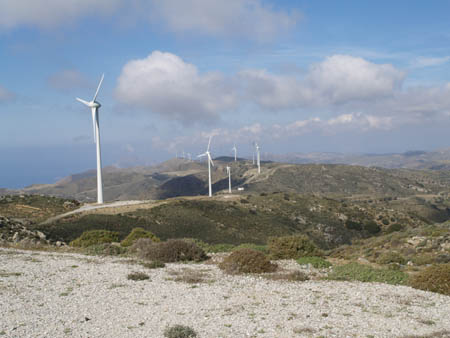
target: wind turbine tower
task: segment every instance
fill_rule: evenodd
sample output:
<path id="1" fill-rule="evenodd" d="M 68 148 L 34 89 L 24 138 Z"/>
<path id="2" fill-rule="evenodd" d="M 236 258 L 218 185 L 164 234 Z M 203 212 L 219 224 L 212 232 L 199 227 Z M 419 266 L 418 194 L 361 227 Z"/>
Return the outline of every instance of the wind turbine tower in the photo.
<path id="1" fill-rule="evenodd" d="M 100 144 L 99 121 L 99 115 L 98 110 L 102 105 L 98 102 L 96 100 L 100 88 L 104 78 L 104 74 L 103 74 L 98 85 L 96 92 L 93 98 L 90 102 L 77 98 L 76 99 L 80 102 L 91 108 L 93 124 L 94 139 L 96 144 L 97 162 L 97 204 L 103 204 L 103 190 L 102 177 L 101 154 Z"/>
<path id="2" fill-rule="evenodd" d="M 229 191 L 228 191 L 231 195 L 231 169 L 228 165 L 226 168 L 228 176 L 229 184 Z"/>
<path id="3" fill-rule="evenodd" d="M 255 145 L 257 158 L 258 174 L 261 172 L 260 163 L 260 153 L 259 146 L 255 141 Z"/>
<path id="4" fill-rule="evenodd" d="M 234 160 L 236 163 L 237 159 L 237 149 L 235 143 L 234 146 L 232 149 L 234 152 Z"/>
<path id="5" fill-rule="evenodd" d="M 208 166 L 209 185 L 209 197 L 212 197 L 212 193 L 211 174 L 211 165 L 214 166 L 209 149 L 210 149 L 211 140 L 212 136 L 211 137 L 210 135 L 207 149 L 205 153 L 198 155 L 198 157 L 200 157 L 207 156 Z"/>

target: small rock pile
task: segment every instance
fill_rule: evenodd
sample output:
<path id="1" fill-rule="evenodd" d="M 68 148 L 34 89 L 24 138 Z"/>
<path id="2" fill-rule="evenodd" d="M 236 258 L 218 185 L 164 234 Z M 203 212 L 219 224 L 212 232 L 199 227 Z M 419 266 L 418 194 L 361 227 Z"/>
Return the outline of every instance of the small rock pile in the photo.
<path id="1" fill-rule="evenodd" d="M 32 230 L 28 228 L 32 224 L 29 220 L 16 219 L 0 216 L 0 244 L 17 244 L 25 246 L 30 246 L 49 245 L 53 244 L 61 246 L 66 244 L 62 242 L 51 243 L 51 241 L 47 239 L 45 234 L 37 230 Z"/>

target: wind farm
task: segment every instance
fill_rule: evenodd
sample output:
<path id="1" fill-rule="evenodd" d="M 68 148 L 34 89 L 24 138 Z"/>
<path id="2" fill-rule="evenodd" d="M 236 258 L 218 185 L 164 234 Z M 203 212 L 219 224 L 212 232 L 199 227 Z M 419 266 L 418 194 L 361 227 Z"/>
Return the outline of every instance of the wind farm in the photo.
<path id="1" fill-rule="evenodd" d="M 0 324 L 0 337 L 115 337 L 194 338 L 353 337 L 450 338 L 450 146 L 447 138 L 450 125 L 450 2 L 392 1 L 338 1 L 210 0 L 19 1 L 0 1 Z"/>

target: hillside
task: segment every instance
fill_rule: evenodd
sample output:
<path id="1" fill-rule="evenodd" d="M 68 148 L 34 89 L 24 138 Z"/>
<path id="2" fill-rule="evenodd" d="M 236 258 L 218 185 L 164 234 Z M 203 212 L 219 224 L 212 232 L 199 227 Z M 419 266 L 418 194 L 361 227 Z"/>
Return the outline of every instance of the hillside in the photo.
<path id="1" fill-rule="evenodd" d="M 370 168 L 361 166 L 326 164 L 289 164 L 270 162 L 262 162 L 262 171 L 260 175 L 250 161 L 231 161 L 227 158 L 215 159 L 215 165 L 212 170 L 213 188 L 214 194 L 227 189 L 228 185 L 226 166 L 230 164 L 232 175 L 232 187 L 242 186 L 247 191 L 259 193 L 281 191 L 305 194 L 317 194 L 337 196 L 352 196 L 356 195 L 375 196 L 410 196 L 418 194 L 448 194 L 450 185 L 450 171 L 443 171 Z M 192 196 L 205 195 L 207 191 L 207 168 L 205 162 L 191 162 L 180 159 L 173 159 L 153 167 L 139 167 L 122 169 L 111 167 L 105 168 L 103 172 L 105 201 L 139 199 L 162 199 L 180 196 Z M 31 186 L 14 193 L 41 194 L 76 199 L 82 201 L 96 201 L 96 180 L 95 171 L 88 171 L 67 177 L 53 184 Z"/>
<path id="2" fill-rule="evenodd" d="M 449 170 L 450 170 L 450 148 L 440 150 L 428 152 L 424 151 L 409 151 L 404 153 L 384 154 L 352 154 L 330 153 L 293 153 L 284 155 L 266 154 L 265 158 L 276 161 L 299 164 L 309 164 L 313 163 L 328 164 L 344 164 L 365 166 L 374 167 L 381 167 L 391 169 L 397 168 L 412 169 Z"/>

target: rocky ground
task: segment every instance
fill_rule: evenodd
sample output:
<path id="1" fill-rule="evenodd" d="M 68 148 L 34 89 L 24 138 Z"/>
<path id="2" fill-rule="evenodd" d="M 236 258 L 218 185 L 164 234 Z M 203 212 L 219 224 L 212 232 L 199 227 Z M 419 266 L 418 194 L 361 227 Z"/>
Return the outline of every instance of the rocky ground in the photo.
<path id="1" fill-rule="evenodd" d="M 270 280 L 260 276 L 231 276 L 223 274 L 215 264 L 169 264 L 159 269 L 148 269 L 126 258 L 98 257 L 54 252 L 24 251 L 13 249 L 0 249 L 0 336 L 17 337 L 162 337 L 165 328 L 177 324 L 193 327 L 200 337 L 400 337 L 415 336 L 450 337 L 450 297 L 400 286 L 372 283 L 343 282 L 312 280 L 300 282 Z M 126 278 L 132 272 L 145 272 L 150 279 L 137 281 Z M 287 270 L 306 269 L 292 261 L 284 261 L 280 264 Z"/>

